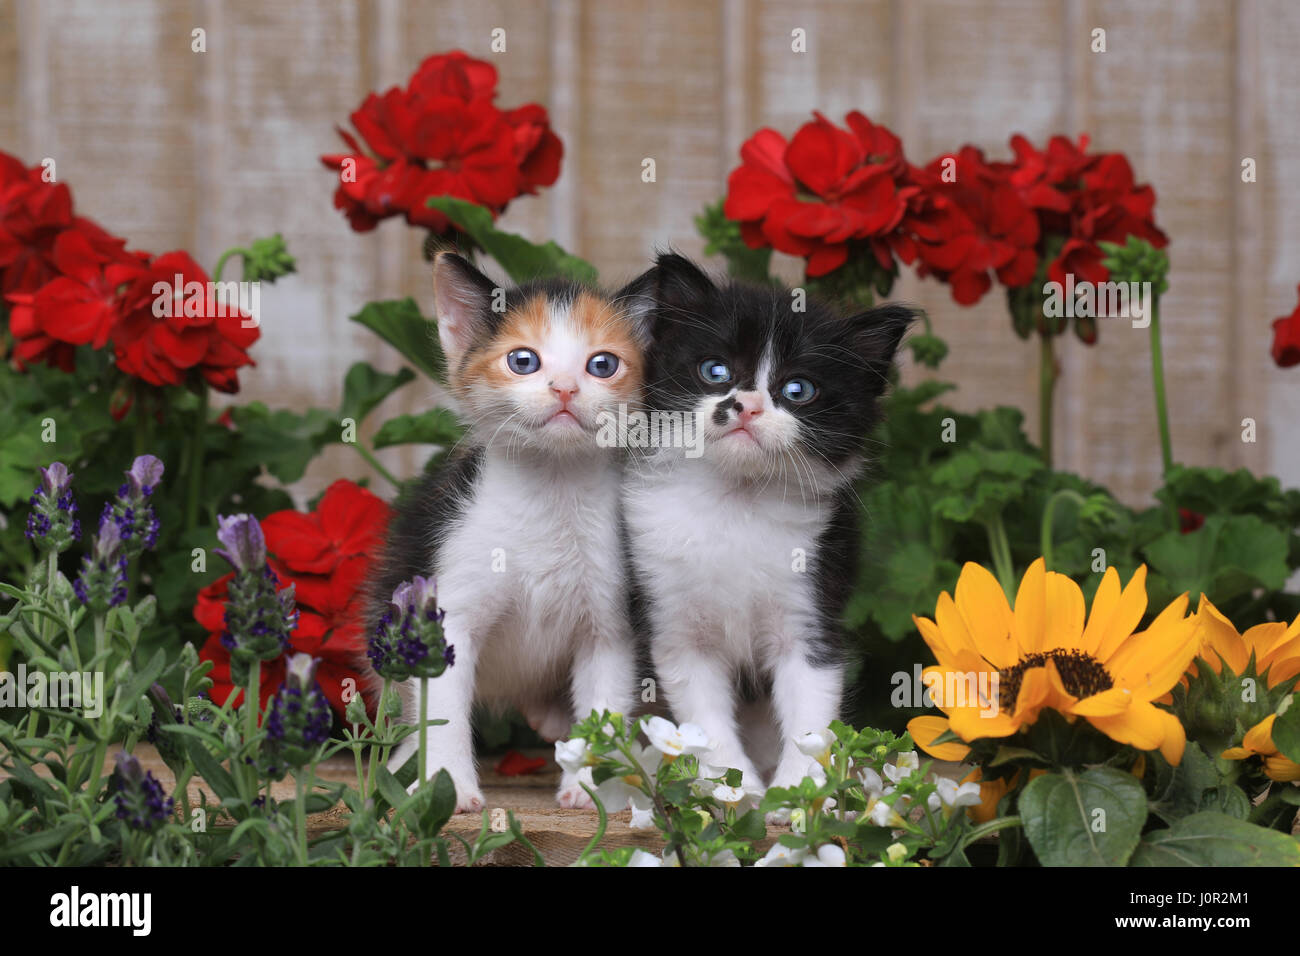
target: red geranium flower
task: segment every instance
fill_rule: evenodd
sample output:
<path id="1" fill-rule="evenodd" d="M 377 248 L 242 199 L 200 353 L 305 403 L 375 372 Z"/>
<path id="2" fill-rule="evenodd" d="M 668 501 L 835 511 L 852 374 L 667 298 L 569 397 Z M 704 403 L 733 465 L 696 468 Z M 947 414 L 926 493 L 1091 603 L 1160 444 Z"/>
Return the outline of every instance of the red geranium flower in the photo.
<path id="1" fill-rule="evenodd" d="M 553 183 L 558 176 L 563 146 L 550 128 L 546 109 L 534 103 L 504 113 L 494 105 L 497 77 L 495 67 L 458 51 L 426 58 L 404 88 L 393 87 L 381 95 L 372 93 L 350 117 L 366 148 L 346 130 L 338 130 L 351 152 L 320 157 L 324 165 L 341 172 L 333 204 L 344 211 L 355 231 L 367 231 L 384 218 L 402 213 L 410 223 L 442 233 L 452 228 L 447 218 L 424 204 L 431 196 L 450 195 L 483 205 L 497 215 L 516 197 Z"/>
<path id="2" fill-rule="evenodd" d="M 112 334 L 118 368 L 153 385 L 181 385 L 188 371 L 195 368 L 212 387 L 228 392 L 238 391 L 237 368 L 254 363 L 245 350 L 261 335 L 256 326 L 244 327 L 249 318 L 232 303 L 220 303 L 207 293 L 210 278 L 186 252 L 176 251 L 159 256 L 141 270 L 123 294 L 122 318 Z M 193 291 L 203 290 L 201 299 L 185 290 L 194 283 Z"/>
<path id="3" fill-rule="evenodd" d="M 1300 364 L 1300 304 L 1290 315 L 1277 318 L 1272 324 L 1274 335 L 1271 353 L 1276 364 L 1281 367 L 1289 367 Z"/>
<path id="4" fill-rule="evenodd" d="M 921 274 L 934 274 L 949 283 L 954 301 L 964 305 L 976 303 L 991 287 L 990 270 L 1009 289 L 1032 281 L 1038 262 L 1036 247 L 1040 236 L 1037 218 L 1009 180 L 1009 165 L 989 163 L 980 149 L 967 145 L 955 155 L 938 157 L 923 169 L 912 169 L 912 179 L 920 186 L 923 200 L 903 225 L 917 237 Z"/>
<path id="5" fill-rule="evenodd" d="M 390 510 L 381 499 L 350 481 L 338 480 L 328 488 L 314 512 L 281 511 L 271 514 L 261 523 L 272 567 L 284 588 L 293 583 L 300 619 L 291 636 L 291 651 L 309 653 L 323 660 L 317 676 L 325 695 L 341 716 L 346 706 L 344 695 L 348 686 L 364 692 L 371 690 L 364 682 L 366 644 L 362 619 L 365 582 L 387 526 Z M 199 656 L 214 662 L 212 700 L 220 705 L 238 689 L 230 682 L 229 653 L 221 644 L 227 584 L 234 574 L 228 574 L 201 590 L 193 612 L 196 620 L 211 633 Z M 284 657 L 262 665 L 262 706 L 284 681 Z"/>
<path id="6" fill-rule="evenodd" d="M 901 222 L 914 188 L 900 182 L 905 169 L 899 140 L 888 130 L 854 111 L 845 118 L 850 130 L 840 129 L 816 112 L 814 121 L 803 125 L 789 143 L 776 130 L 762 129 L 741 147 L 742 164 L 729 175 L 724 215 L 740 223 L 742 237 L 753 249 L 765 246 L 807 259 L 806 274 L 811 277 L 824 275 L 843 265 L 849 256 L 849 240 L 876 240 L 871 244 L 884 268 L 893 267 L 887 237 Z"/>

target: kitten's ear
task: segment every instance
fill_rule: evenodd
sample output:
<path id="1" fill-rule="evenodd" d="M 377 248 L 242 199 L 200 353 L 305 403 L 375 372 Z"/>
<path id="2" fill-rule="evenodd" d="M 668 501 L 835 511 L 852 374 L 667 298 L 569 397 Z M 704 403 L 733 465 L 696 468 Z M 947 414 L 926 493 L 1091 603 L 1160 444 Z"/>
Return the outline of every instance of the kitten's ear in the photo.
<path id="1" fill-rule="evenodd" d="M 873 388 L 883 388 L 888 379 L 890 369 L 903 336 L 919 314 L 919 310 L 905 305 L 891 303 L 875 307 L 853 316 L 849 320 L 856 330 L 859 354 L 863 357 L 871 373 L 870 383 Z"/>
<path id="2" fill-rule="evenodd" d="M 613 302 L 632 327 L 639 344 L 645 349 L 654 341 L 654 327 L 657 301 L 658 267 L 652 267 L 630 282 L 613 296 Z"/>
<path id="3" fill-rule="evenodd" d="M 673 309 L 698 310 L 711 302 L 718 290 L 712 279 L 691 261 L 675 253 L 662 253 L 657 257 L 655 270 L 658 274 L 656 294 L 657 301 L 662 305 L 670 318 Z"/>
<path id="4" fill-rule="evenodd" d="M 450 369 L 455 369 L 464 353 L 479 339 L 490 332 L 492 314 L 491 307 L 496 285 L 461 256 L 448 252 L 441 252 L 434 261 L 434 297 L 440 343 Z"/>

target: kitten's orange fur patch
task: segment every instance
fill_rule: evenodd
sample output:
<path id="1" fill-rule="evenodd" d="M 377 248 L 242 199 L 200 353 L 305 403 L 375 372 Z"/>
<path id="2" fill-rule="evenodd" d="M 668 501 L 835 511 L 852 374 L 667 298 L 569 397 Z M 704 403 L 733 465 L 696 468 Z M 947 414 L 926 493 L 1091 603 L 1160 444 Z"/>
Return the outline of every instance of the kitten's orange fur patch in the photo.
<path id="1" fill-rule="evenodd" d="M 507 368 L 505 357 L 513 349 L 530 348 L 543 354 L 557 320 L 552 313 L 551 303 L 545 295 L 539 293 L 508 313 L 493 340 L 478 347 L 466 357 L 452 383 L 457 391 L 473 385 L 505 386 L 518 377 Z M 600 381 L 611 392 L 627 401 L 635 400 L 642 385 L 644 366 L 642 351 L 625 320 L 621 319 L 614 305 L 598 295 L 584 291 L 579 294 L 567 311 L 567 320 L 587 343 L 592 354 L 605 351 L 614 353 L 620 360 L 620 371 L 610 379 Z"/>

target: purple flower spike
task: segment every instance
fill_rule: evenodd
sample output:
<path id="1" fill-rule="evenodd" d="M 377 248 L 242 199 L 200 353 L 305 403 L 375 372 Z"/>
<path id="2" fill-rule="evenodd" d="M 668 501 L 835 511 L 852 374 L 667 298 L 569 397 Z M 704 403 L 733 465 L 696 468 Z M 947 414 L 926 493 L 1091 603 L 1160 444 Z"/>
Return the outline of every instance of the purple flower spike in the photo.
<path id="1" fill-rule="evenodd" d="M 216 549 L 216 553 L 225 559 L 239 572 L 244 572 L 264 566 L 266 562 L 266 547 L 263 532 L 256 518 L 248 514 L 240 514 L 232 516 L 218 516 L 219 528 L 217 537 L 225 549 Z"/>
<path id="2" fill-rule="evenodd" d="M 445 643 L 442 624 L 446 612 L 438 607 L 435 579 L 417 576 L 393 589 L 390 606 L 380 618 L 368 645 L 368 654 L 375 671 L 385 678 L 400 681 L 412 677 L 429 678 L 439 676 L 454 660 L 451 647 Z"/>
<path id="3" fill-rule="evenodd" d="M 416 576 L 414 578 L 401 584 L 394 590 L 391 601 L 397 617 L 412 611 L 422 616 L 430 607 L 436 608 L 437 589 L 435 579 Z"/>
<path id="4" fill-rule="evenodd" d="M 286 667 L 285 678 L 288 685 L 300 691 L 305 691 L 314 685 L 316 673 L 320 663 L 319 659 L 305 653 L 296 653 L 289 657 Z"/>
<path id="5" fill-rule="evenodd" d="M 160 482 L 164 472 L 164 466 L 161 460 L 152 455 L 144 455 L 136 457 L 131 467 L 126 473 L 132 494 L 136 497 L 148 497 Z"/>
<path id="6" fill-rule="evenodd" d="M 40 467 L 42 490 L 53 499 L 58 499 L 70 487 L 73 476 L 63 463 L 56 461 L 46 467 Z"/>

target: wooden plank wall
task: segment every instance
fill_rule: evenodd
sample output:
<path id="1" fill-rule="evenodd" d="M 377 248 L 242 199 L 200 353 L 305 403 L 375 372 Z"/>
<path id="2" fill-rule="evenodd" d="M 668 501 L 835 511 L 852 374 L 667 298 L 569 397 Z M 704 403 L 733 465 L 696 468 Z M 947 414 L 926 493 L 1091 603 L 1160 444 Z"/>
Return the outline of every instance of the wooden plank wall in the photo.
<path id="1" fill-rule="evenodd" d="M 552 237 L 593 261 L 610 283 L 633 275 L 664 245 L 699 254 L 691 217 L 722 192 L 739 144 L 762 124 L 791 133 L 816 107 L 836 120 L 855 107 L 898 131 L 918 162 L 968 141 L 1005 158 L 1009 134 L 1089 133 L 1098 149 L 1123 150 L 1159 193 L 1158 220 L 1172 236 L 1172 289 L 1163 306 L 1176 457 L 1192 463 L 1263 468 L 1299 485 L 1300 370 L 1278 371 L 1268 358 L 1271 319 L 1294 308 L 1300 273 L 1299 5 L 1289 0 L 699 0 L 542 0 L 326 1 L 301 0 L 0 0 L 0 147 L 34 162 L 51 156 L 83 211 L 152 252 L 184 247 L 210 266 L 222 249 L 252 236 L 282 230 L 299 262 L 300 275 L 263 295 L 264 334 L 242 396 L 281 406 L 334 404 L 346 366 L 362 357 L 393 368 L 395 356 L 346 317 L 371 297 L 429 296 L 417 234 L 392 220 L 370 235 L 354 235 L 330 204 L 333 182 L 316 157 L 340 147 L 334 131 L 368 91 L 404 81 L 425 54 L 458 47 L 496 63 L 502 104 L 545 103 L 567 150 L 558 186 L 512 206 L 502 224 L 537 239 Z M 1145 333 L 1114 324 L 1094 349 L 1067 341 L 1057 423 L 1058 460 L 1140 503 L 1155 485 L 1158 465 Z M 954 351 L 943 372 L 960 383 L 959 405 L 1017 404 L 1036 427 L 1036 348 L 1013 337 L 998 293 L 971 310 L 955 307 L 944 287 L 907 277 L 895 294 L 926 306 Z M 356 455 L 336 447 L 300 486 L 307 496 L 338 475 L 366 472 Z M 418 385 L 395 397 L 381 413 L 411 410 L 432 397 Z M 1248 155 L 1258 163 L 1258 183 L 1240 182 L 1240 160 Z M 493 27 L 507 29 L 507 53 L 488 51 Z M 1243 417 L 1258 420 L 1259 442 L 1240 441 Z M 642 158 L 656 158 L 658 182 L 640 182 Z M 190 30 L 207 30 L 207 53 L 190 52 Z M 1094 27 L 1107 30 L 1107 52 L 1089 52 Z M 795 27 L 807 30 L 807 53 L 790 51 Z M 415 467 L 409 451 L 387 457 L 395 468 Z M 797 262 L 784 261 L 783 275 L 797 277 Z"/>

